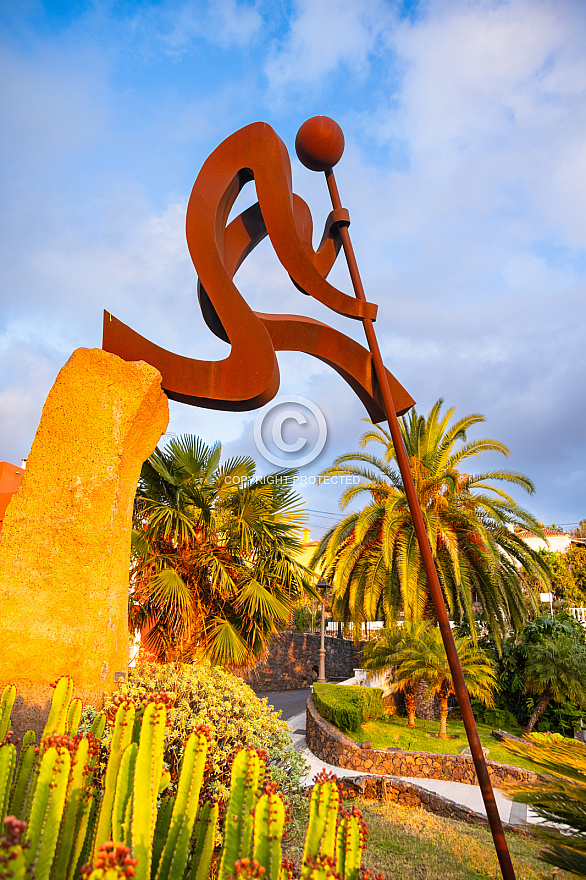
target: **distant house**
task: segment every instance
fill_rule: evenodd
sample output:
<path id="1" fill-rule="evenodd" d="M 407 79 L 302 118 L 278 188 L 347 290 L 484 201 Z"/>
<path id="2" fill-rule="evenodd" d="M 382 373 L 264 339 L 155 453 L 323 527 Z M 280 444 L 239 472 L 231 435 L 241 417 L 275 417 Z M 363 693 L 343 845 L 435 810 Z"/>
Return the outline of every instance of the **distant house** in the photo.
<path id="1" fill-rule="evenodd" d="M 24 468 L 5 461 L 0 462 L 0 530 L 1 530 L 6 511 L 10 501 L 18 489 L 20 485 L 24 472 Z"/>
<path id="2" fill-rule="evenodd" d="M 515 530 L 516 535 L 521 538 L 534 550 L 546 550 L 554 552 L 566 552 L 571 544 L 575 539 L 569 533 L 554 529 L 548 528 L 543 529 L 545 540 L 526 530 Z M 583 543 L 582 539 L 578 542 Z"/>
<path id="3" fill-rule="evenodd" d="M 311 530 L 308 528 L 302 528 L 302 550 L 297 554 L 297 558 L 303 565 L 308 566 L 311 559 L 315 551 L 319 545 L 319 540 L 311 540 Z"/>

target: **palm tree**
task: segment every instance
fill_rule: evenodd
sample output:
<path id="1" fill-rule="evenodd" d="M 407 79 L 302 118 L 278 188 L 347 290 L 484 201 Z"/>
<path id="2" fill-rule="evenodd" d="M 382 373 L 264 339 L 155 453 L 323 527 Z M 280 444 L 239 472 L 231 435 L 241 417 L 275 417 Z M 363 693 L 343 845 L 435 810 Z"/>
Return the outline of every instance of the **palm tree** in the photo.
<path id="1" fill-rule="evenodd" d="M 481 602 L 485 620 L 497 643 L 510 625 L 518 629 L 526 618 L 526 606 L 535 604 L 528 583 L 549 584 L 547 561 L 523 541 L 514 529 L 526 529 L 539 536 L 543 527 L 496 483 L 509 483 L 531 493 L 535 490 L 527 476 L 507 470 L 494 470 L 472 475 L 460 471 L 461 463 L 484 452 L 510 453 L 505 445 L 490 439 L 467 441 L 467 432 L 485 419 L 476 413 L 449 424 L 455 409 L 443 413 L 440 398 L 425 418 L 413 410 L 399 422 L 442 588 L 451 614 L 458 620 L 468 618 L 475 638 L 473 597 Z M 349 514 L 323 537 L 310 565 L 319 565 L 323 577 L 333 585 L 334 612 L 358 632 L 363 620 L 373 620 L 381 613 L 388 624 L 402 611 L 406 620 L 435 619 L 434 611 L 403 483 L 395 464 L 395 451 L 389 432 L 375 424 L 360 439 L 361 449 L 373 442 L 383 447 L 383 458 L 360 452 L 342 455 L 320 475 L 322 479 L 337 476 L 353 477 L 353 484 L 341 495 L 342 510 L 365 492 L 370 502 L 360 510 Z"/>
<path id="2" fill-rule="evenodd" d="M 389 685 L 393 685 L 392 679 L 394 658 L 412 644 L 417 643 L 429 626 L 428 622 L 421 621 L 414 623 L 405 622 L 402 626 L 394 623 L 388 628 L 381 630 L 377 638 L 372 640 L 366 644 L 363 650 L 363 667 L 374 672 L 387 672 Z M 415 727 L 416 699 L 417 686 L 415 682 L 404 680 L 393 688 L 395 692 L 400 691 L 403 695 L 408 718 L 407 727 Z"/>
<path id="3" fill-rule="evenodd" d="M 210 447 L 194 436 L 183 436 L 156 450 L 143 467 L 136 497 L 132 551 L 130 625 L 143 631 L 145 647 L 161 661 L 202 657 L 223 665 L 242 666 L 262 656 L 272 636 L 289 620 L 293 605 L 306 590 L 312 592 L 310 572 L 294 558 L 301 548 L 300 530 L 306 519 L 299 497 L 292 491 L 295 471 L 286 471 L 256 479 L 254 461 L 248 457 L 236 457 L 220 465 L 221 449 L 219 442 Z"/>
<path id="4" fill-rule="evenodd" d="M 562 702 L 571 701 L 579 705 L 586 705 L 586 648 L 570 635 L 561 634 L 554 638 L 548 638 L 541 642 L 526 645 L 526 660 L 524 674 L 526 692 L 540 695 L 527 727 L 527 732 L 531 733 L 544 710 L 552 699 Z"/>
<path id="5" fill-rule="evenodd" d="M 429 622 L 423 622 L 415 637 L 409 638 L 402 649 L 388 654 L 387 667 L 395 667 L 392 687 L 395 691 L 403 690 L 407 684 L 415 688 L 420 681 L 428 682 L 428 697 L 438 695 L 440 702 L 440 725 L 439 738 L 447 739 L 448 699 L 455 691 L 451 672 L 440 631 Z M 470 696 L 489 706 L 495 705 L 493 694 L 497 684 L 496 672 L 493 664 L 485 652 L 470 640 L 465 638 L 456 638 L 455 642 L 465 682 Z"/>

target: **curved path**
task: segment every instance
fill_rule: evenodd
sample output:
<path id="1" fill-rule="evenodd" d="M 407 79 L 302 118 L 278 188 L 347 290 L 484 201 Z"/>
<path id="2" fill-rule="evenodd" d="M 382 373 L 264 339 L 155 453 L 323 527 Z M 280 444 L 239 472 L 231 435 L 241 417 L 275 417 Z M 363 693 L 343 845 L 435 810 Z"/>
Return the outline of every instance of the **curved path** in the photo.
<path id="1" fill-rule="evenodd" d="M 266 698 L 269 704 L 276 710 L 281 710 L 283 719 L 289 724 L 292 740 L 295 748 L 303 753 L 310 766 L 310 772 L 303 781 L 303 785 L 310 785 L 315 774 L 324 769 L 336 773 L 338 777 L 352 777 L 367 775 L 354 770 L 337 767 L 324 762 L 308 750 L 305 735 L 306 716 L 305 707 L 309 689 L 298 690 L 273 693 L 258 693 L 259 698 Z M 439 780 L 423 778 L 404 778 L 406 782 L 413 783 L 420 787 L 485 816 L 486 812 L 479 787 L 446 780 Z M 515 803 L 501 793 L 498 789 L 494 789 L 495 797 L 499 812 L 502 821 L 512 825 L 536 824 L 540 821 L 538 816 L 525 805 Z"/>

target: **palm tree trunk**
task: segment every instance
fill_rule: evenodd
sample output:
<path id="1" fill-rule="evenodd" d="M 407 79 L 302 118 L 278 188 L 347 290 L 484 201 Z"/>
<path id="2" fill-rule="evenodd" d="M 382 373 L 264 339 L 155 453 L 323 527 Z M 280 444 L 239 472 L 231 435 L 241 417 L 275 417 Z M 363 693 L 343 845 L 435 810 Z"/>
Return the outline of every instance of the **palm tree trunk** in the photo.
<path id="1" fill-rule="evenodd" d="M 443 696 L 440 692 L 440 730 L 437 738 L 447 739 L 447 729 L 448 707 L 448 696 Z"/>
<path id="2" fill-rule="evenodd" d="M 433 601 L 429 587 L 426 587 L 425 603 L 422 614 L 422 619 L 430 621 L 437 625 L 437 613 Z"/>
<path id="3" fill-rule="evenodd" d="M 543 693 L 538 702 L 535 708 L 527 726 L 526 730 L 527 734 L 532 732 L 536 723 L 548 704 L 553 694 L 550 688 L 547 688 Z"/>
<path id="4" fill-rule="evenodd" d="M 405 706 L 407 711 L 408 718 L 407 727 L 415 727 L 415 710 L 416 706 L 415 695 L 415 686 L 409 686 L 405 688 L 404 693 Z"/>

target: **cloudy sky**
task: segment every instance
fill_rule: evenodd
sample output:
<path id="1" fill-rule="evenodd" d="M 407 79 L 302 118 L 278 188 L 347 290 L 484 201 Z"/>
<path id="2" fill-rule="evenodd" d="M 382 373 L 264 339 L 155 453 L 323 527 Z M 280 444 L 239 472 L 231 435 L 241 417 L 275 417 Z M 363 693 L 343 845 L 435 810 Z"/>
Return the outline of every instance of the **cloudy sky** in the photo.
<path id="1" fill-rule="evenodd" d="M 303 168 L 294 156 L 295 133 L 302 122 L 313 115 L 332 115 L 344 129 L 347 149 L 336 171 L 342 199 L 352 215 L 351 232 L 369 300 L 380 304 L 377 328 L 385 362 L 426 413 L 439 396 L 461 416 L 480 411 L 487 419 L 474 435 L 494 437 L 511 447 L 509 460 L 478 460 L 478 470 L 504 466 L 527 473 L 537 485 L 534 496 L 517 498 L 545 523 L 574 524 L 586 516 L 585 409 L 586 165 L 586 4 L 581 0 L 291 0 L 159 0 L 153 3 L 124 0 L 24 0 L 0 3 L 1 129 L 0 459 L 17 463 L 28 455 L 47 392 L 74 348 L 100 346 L 104 307 L 156 343 L 181 354 L 213 360 L 226 356 L 226 346 L 204 326 L 196 301 L 196 279 L 184 238 L 185 208 L 193 182 L 206 156 L 231 132 L 257 119 L 270 123 L 284 140 L 292 156 L 294 187 L 310 204 L 318 237 L 329 209 L 324 178 Z M 301 395 L 322 409 L 329 432 L 320 456 L 302 471 L 314 535 L 336 520 L 337 489 L 312 486 L 310 480 L 340 452 L 356 449 L 366 413 L 339 377 L 321 363 L 301 354 L 281 354 L 281 395 Z M 297 312 L 328 321 L 327 309 L 296 292 L 265 241 L 236 275 L 238 286 L 253 307 L 266 312 Z M 169 433 L 197 433 L 210 442 L 221 438 L 228 454 L 254 453 L 262 472 L 272 469 L 254 448 L 255 414 L 222 414 L 172 403 Z M 361 340 L 360 324 L 336 318 L 334 325 Z M 334 283 L 351 292 L 342 262 L 333 272 Z M 254 200 L 253 184 L 240 196 L 242 207 Z M 289 443 L 296 432 L 312 429 L 288 422 Z"/>

